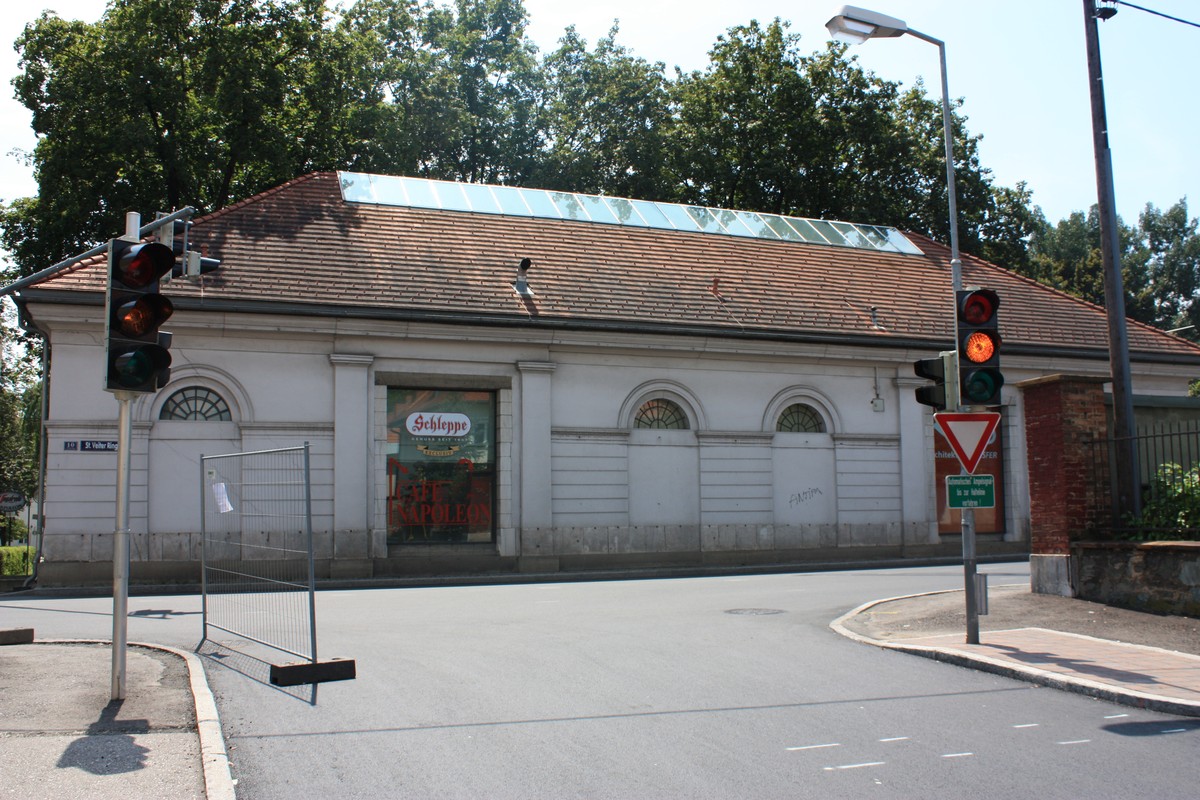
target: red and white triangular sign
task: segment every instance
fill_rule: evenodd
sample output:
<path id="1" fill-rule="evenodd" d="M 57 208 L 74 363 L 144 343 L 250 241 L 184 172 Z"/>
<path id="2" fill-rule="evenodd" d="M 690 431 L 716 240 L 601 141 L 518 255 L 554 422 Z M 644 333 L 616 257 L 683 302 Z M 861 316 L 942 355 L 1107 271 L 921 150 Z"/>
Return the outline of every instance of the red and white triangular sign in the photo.
<path id="1" fill-rule="evenodd" d="M 1000 420 L 1000 414 L 995 412 L 968 413 L 964 412 L 944 412 L 934 414 L 935 421 L 961 464 L 968 474 L 973 474 Z"/>

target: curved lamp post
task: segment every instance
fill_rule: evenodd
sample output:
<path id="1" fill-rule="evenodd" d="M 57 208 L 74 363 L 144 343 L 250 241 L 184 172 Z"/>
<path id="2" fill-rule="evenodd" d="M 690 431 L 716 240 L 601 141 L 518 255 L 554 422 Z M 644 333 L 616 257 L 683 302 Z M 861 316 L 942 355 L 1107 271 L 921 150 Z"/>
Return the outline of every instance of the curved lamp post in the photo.
<path id="1" fill-rule="evenodd" d="M 825 24 L 832 37 L 855 44 L 875 38 L 893 38 L 908 34 L 937 46 L 939 50 L 942 97 L 942 110 L 945 152 L 951 253 L 951 272 L 953 288 L 956 293 L 963 288 L 959 247 L 951 114 L 949 102 L 945 47 L 943 41 L 909 28 L 904 21 L 872 11 L 853 6 L 842 6 L 838 13 Z M 974 510 L 966 508 L 962 510 L 962 536 L 966 625 L 966 644 L 979 644 L 979 613 L 981 587 L 977 581 Z"/>
<path id="2" fill-rule="evenodd" d="M 948 89 L 945 46 L 944 42 L 908 27 L 903 20 L 858 7 L 846 5 L 841 7 L 837 14 L 825 24 L 832 38 L 858 45 L 872 38 L 893 38 L 908 34 L 937 46 L 939 50 L 944 138 L 946 162 L 952 281 L 954 291 L 962 290 L 961 266 L 958 235 L 957 212 L 951 117 Z"/>

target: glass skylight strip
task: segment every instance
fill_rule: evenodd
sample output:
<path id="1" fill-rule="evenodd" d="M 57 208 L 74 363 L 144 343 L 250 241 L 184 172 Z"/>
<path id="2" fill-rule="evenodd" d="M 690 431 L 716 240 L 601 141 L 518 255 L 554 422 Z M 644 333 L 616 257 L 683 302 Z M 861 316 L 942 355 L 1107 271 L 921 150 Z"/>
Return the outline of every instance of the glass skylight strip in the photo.
<path id="1" fill-rule="evenodd" d="M 593 223 L 799 242 L 917 255 L 922 251 L 895 228 L 670 203 L 507 186 L 451 182 L 412 177 L 340 172 L 338 177 L 345 202 L 576 221 Z"/>

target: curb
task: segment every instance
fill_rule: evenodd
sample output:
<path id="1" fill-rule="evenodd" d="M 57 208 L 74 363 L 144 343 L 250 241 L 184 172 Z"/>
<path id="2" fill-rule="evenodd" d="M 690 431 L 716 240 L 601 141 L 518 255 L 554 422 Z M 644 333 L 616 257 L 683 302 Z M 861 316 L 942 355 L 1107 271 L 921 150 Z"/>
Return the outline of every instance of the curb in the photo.
<path id="1" fill-rule="evenodd" d="M 1126 706 L 1181 716 L 1200 717 L 1200 706 L 1175 699 L 1132 690 L 1118 689 L 1110 685 L 1079 678 L 1072 678 L 1034 667 L 1024 666 L 950 648 L 905 644 L 880 640 L 854 632 L 845 627 L 844 622 L 877 605 L 893 601 L 960 592 L 964 590 L 956 589 L 885 598 L 868 602 L 842 615 L 830 623 L 829 627 L 840 635 L 860 643 L 928 658 L 953 665 L 991 673 L 1060 690 L 1084 695 Z"/>
<path id="2" fill-rule="evenodd" d="M 190 687 L 193 697 L 201 755 L 206 800 L 236 800 L 235 785 L 230 769 L 228 753 L 223 736 L 215 700 L 208 685 L 202 661 L 196 654 L 165 645 L 139 642 L 128 642 L 127 646 L 158 650 L 180 657 L 185 663 L 188 669 Z M 89 644 L 112 645 L 110 640 L 84 639 L 37 639 L 38 644 Z"/>

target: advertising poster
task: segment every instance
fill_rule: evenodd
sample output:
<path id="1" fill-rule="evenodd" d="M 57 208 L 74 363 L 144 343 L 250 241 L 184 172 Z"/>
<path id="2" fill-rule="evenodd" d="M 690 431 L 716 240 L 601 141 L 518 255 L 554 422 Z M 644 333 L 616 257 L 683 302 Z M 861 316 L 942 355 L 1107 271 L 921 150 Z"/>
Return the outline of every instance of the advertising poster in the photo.
<path id="1" fill-rule="evenodd" d="M 388 434 L 387 459 L 389 544 L 423 544 L 457 542 L 492 542 L 494 535 L 495 443 L 494 438 L 495 392 L 477 391 L 388 388 Z"/>

